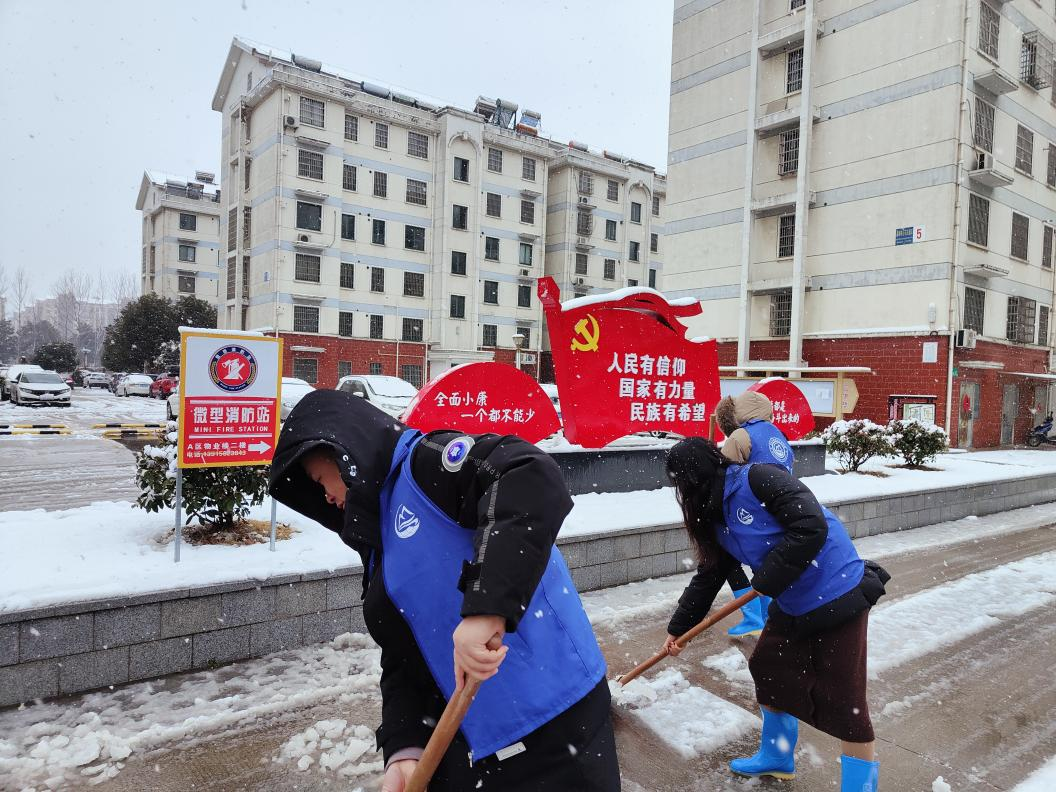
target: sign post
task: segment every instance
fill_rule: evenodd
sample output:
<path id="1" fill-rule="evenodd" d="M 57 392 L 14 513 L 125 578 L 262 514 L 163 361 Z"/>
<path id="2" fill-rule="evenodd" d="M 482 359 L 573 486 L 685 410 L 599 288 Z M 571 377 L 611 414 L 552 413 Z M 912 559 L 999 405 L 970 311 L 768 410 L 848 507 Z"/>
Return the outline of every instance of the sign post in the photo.
<path id="1" fill-rule="evenodd" d="M 279 432 L 282 340 L 254 333 L 180 328 L 181 338 L 177 467 L 175 560 L 180 561 L 182 472 L 186 468 L 270 465 Z M 271 550 L 274 550 L 275 507 L 273 502 Z"/>

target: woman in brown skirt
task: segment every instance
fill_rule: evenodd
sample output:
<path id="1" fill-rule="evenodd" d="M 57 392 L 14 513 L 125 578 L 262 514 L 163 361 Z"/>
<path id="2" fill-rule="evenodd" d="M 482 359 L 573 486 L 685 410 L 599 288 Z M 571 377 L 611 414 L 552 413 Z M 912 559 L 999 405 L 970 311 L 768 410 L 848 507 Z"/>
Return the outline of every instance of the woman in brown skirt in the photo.
<path id="1" fill-rule="evenodd" d="M 889 576 L 879 565 L 860 559 L 842 524 L 787 470 L 774 464 L 728 464 L 712 441 L 690 437 L 671 448 L 666 467 L 683 511 L 685 524 L 699 555 L 698 571 L 687 587 L 670 622 L 665 647 L 673 656 L 679 654 L 673 640 L 705 617 L 731 569 L 743 563 L 753 570 L 752 589 L 773 599 L 768 620 L 749 662 L 763 719 L 761 745 L 755 756 L 731 761 L 731 770 L 741 776 L 791 778 L 794 774 L 794 752 L 800 720 L 842 741 L 842 792 L 876 792 L 879 767 L 874 755 L 874 736 L 866 698 L 867 621 L 869 608 L 882 596 Z"/>

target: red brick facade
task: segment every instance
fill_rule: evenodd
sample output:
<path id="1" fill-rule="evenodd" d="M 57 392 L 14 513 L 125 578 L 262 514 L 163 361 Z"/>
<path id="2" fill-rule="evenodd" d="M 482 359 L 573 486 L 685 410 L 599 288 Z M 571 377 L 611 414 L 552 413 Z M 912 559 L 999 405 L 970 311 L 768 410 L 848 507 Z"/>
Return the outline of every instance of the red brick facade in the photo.
<path id="1" fill-rule="evenodd" d="M 394 376 L 402 376 L 404 366 L 419 366 L 424 381 L 427 371 L 425 358 L 427 345 L 420 343 L 385 341 L 342 337 L 280 333 L 284 342 L 283 376 L 299 376 L 295 373 L 294 360 L 316 360 L 316 381 L 312 383 L 318 388 L 334 388 L 338 380 L 338 362 L 349 362 L 351 374 L 371 374 L 371 363 L 380 364 L 380 371 L 375 366 L 375 373 Z"/>

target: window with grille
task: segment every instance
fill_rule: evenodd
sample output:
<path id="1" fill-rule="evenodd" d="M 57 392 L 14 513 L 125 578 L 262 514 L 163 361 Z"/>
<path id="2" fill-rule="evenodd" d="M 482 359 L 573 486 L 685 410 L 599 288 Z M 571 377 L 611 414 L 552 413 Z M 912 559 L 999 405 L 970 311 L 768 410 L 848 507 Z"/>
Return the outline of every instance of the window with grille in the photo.
<path id="1" fill-rule="evenodd" d="M 779 175 L 785 175 L 798 172 L 799 158 L 799 128 L 783 131 L 779 137 Z"/>
<path id="2" fill-rule="evenodd" d="M 639 261 L 640 245 L 639 241 L 631 241 L 629 244 L 629 261 Z"/>
<path id="3" fill-rule="evenodd" d="M 236 295 L 237 278 L 236 265 L 236 259 L 234 257 L 227 259 L 226 286 L 227 300 L 235 299 Z"/>
<path id="4" fill-rule="evenodd" d="M 425 228 L 411 225 L 405 225 L 405 249 L 420 251 L 425 251 Z"/>
<path id="5" fill-rule="evenodd" d="M 1036 302 L 1026 298 L 1009 296 L 1006 320 L 1006 340 L 1022 343 L 1034 343 L 1035 338 Z"/>
<path id="6" fill-rule="evenodd" d="M 151 244 L 149 251 L 149 272 L 152 276 L 155 274 L 156 258 L 156 247 Z"/>
<path id="7" fill-rule="evenodd" d="M 249 157 L 245 159 L 244 176 L 244 190 L 249 192 L 251 185 L 251 177 L 250 179 L 252 161 Z"/>
<path id="8" fill-rule="evenodd" d="M 423 320 L 416 318 L 403 318 L 402 323 L 402 340 L 412 342 L 422 342 L 423 338 Z"/>
<path id="9" fill-rule="evenodd" d="M 388 148 L 388 124 L 377 122 L 375 124 L 375 138 L 374 145 L 379 148 L 386 149 Z"/>
<path id="10" fill-rule="evenodd" d="M 779 216 L 778 233 L 778 257 L 781 258 L 794 256 L 795 250 L 795 214 Z"/>
<path id="11" fill-rule="evenodd" d="M 344 139 L 352 141 L 358 141 L 358 117 L 352 115 L 346 114 L 344 122 Z"/>
<path id="12" fill-rule="evenodd" d="M 536 174 L 536 161 L 534 158 L 522 157 L 522 179 L 535 182 Z"/>
<path id="13" fill-rule="evenodd" d="M 451 260 L 451 273 L 457 275 L 466 275 L 467 269 L 467 255 L 465 252 L 457 251 L 452 251 Z"/>
<path id="14" fill-rule="evenodd" d="M 660 200 L 659 196 L 652 196 L 652 215 L 655 217 L 659 217 L 660 213 Z"/>
<path id="15" fill-rule="evenodd" d="M 320 283 L 321 257 L 317 255 L 299 253 L 295 255 L 295 280 L 309 282 Z"/>
<path id="16" fill-rule="evenodd" d="M 581 253 L 577 253 L 575 256 L 575 274 L 580 275 L 588 275 L 588 258 L 587 254 Z"/>
<path id="17" fill-rule="evenodd" d="M 339 380 L 345 377 L 351 376 L 352 370 L 352 361 L 340 361 L 339 359 L 337 367 L 337 376 Z"/>
<path id="18" fill-rule="evenodd" d="M 468 207 L 459 205 L 453 205 L 452 227 L 457 230 L 466 230 L 468 225 Z"/>
<path id="19" fill-rule="evenodd" d="M 1013 212 L 1012 214 L 1010 255 L 1014 258 L 1020 259 L 1024 261 L 1028 261 L 1029 221 L 1028 216 Z"/>
<path id="20" fill-rule="evenodd" d="M 252 207 L 246 205 L 243 209 L 243 231 L 242 236 L 244 246 L 248 248 L 251 241 L 252 215 Z"/>
<path id="21" fill-rule="evenodd" d="M 319 328 L 319 308 L 315 306 L 294 305 L 293 318 L 294 332 L 304 332 L 317 333 Z"/>
<path id="22" fill-rule="evenodd" d="M 788 51 L 786 65 L 786 93 L 790 94 L 800 91 L 802 87 L 803 69 L 803 48 Z"/>
<path id="23" fill-rule="evenodd" d="M 298 152 L 298 176 L 309 178 L 320 180 L 323 178 L 323 155 L 319 152 L 300 149 Z"/>
<path id="24" fill-rule="evenodd" d="M 517 333 L 523 337 L 522 344 L 522 348 L 526 349 L 530 348 L 531 340 L 531 328 L 527 326 L 518 326 L 516 329 Z"/>
<path id="25" fill-rule="evenodd" d="M 1039 55 L 1038 32 L 1034 31 L 1023 35 L 1021 41 L 1020 70 L 1020 79 L 1032 87 L 1038 89 L 1048 86 L 1049 82 L 1046 74 L 1044 74 L 1045 67 L 1043 63 L 1039 63 Z"/>
<path id="26" fill-rule="evenodd" d="M 378 171 L 375 171 L 373 175 L 373 195 L 377 197 L 387 198 L 387 173 Z"/>
<path id="27" fill-rule="evenodd" d="M 615 280 L 616 274 L 616 263 L 615 259 L 604 259 L 603 277 L 607 280 Z"/>
<path id="28" fill-rule="evenodd" d="M 531 267 L 533 263 L 533 246 L 529 243 L 521 242 L 519 245 L 519 256 L 518 260 L 520 265 L 524 267 Z"/>
<path id="29" fill-rule="evenodd" d="M 619 201 L 619 182 L 610 178 L 607 182 L 607 200 L 612 201 Z"/>
<path id="30" fill-rule="evenodd" d="M 790 0 L 790 11 L 793 11 L 797 9 L 805 6 L 806 0 Z"/>
<path id="31" fill-rule="evenodd" d="M 593 177 L 591 173 L 586 171 L 578 171 L 578 193 L 585 195 L 592 195 L 593 191 Z"/>
<path id="32" fill-rule="evenodd" d="M 485 259 L 497 261 L 499 260 L 499 239 L 494 237 L 485 237 Z"/>
<path id="33" fill-rule="evenodd" d="M 534 224 L 535 210 L 535 202 L 528 200 L 521 200 L 521 208 L 520 219 L 522 223 L 530 224 Z"/>
<path id="34" fill-rule="evenodd" d="M 179 218 L 179 226 L 180 230 L 195 231 L 197 224 L 197 215 L 190 213 L 180 213 Z"/>
<path id="35" fill-rule="evenodd" d="M 370 315 L 369 320 L 369 337 L 376 340 L 384 338 L 384 317 L 381 315 Z"/>
<path id="36" fill-rule="evenodd" d="M 592 233 L 593 217 L 590 211 L 579 211 L 577 215 L 577 234 L 583 236 L 590 236 Z"/>
<path id="37" fill-rule="evenodd" d="M 973 136 L 975 147 L 993 153 L 993 143 L 995 116 L 995 110 L 994 106 L 980 99 L 976 99 L 975 106 L 974 132 Z"/>
<path id="38" fill-rule="evenodd" d="M 347 214 L 342 214 L 341 219 L 341 238 L 347 240 L 355 240 L 355 215 Z"/>
<path id="39" fill-rule="evenodd" d="M 769 336 L 773 337 L 786 337 L 790 335 L 791 321 L 791 307 L 792 297 L 791 290 L 787 290 L 770 296 Z"/>
<path id="40" fill-rule="evenodd" d="M 251 257 L 247 255 L 242 257 L 242 288 L 244 297 L 248 297 L 249 295 L 251 279 Z"/>
<path id="41" fill-rule="evenodd" d="M 403 364 L 400 368 L 400 375 L 402 379 L 417 388 L 421 388 L 423 381 L 423 367 L 418 364 Z"/>
<path id="42" fill-rule="evenodd" d="M 424 291 L 425 275 L 422 273 L 408 272 L 404 272 L 403 294 L 406 296 L 419 297 L 424 297 Z"/>
<path id="43" fill-rule="evenodd" d="M 649 269 L 648 282 L 649 288 L 656 289 L 657 287 L 657 269 Z"/>
<path id="44" fill-rule="evenodd" d="M 238 151 L 241 134 L 240 133 L 241 119 L 239 110 L 235 110 L 231 115 L 229 131 L 229 143 L 230 153 L 234 154 Z"/>
<path id="45" fill-rule="evenodd" d="M 993 59 L 998 60 L 1000 31 L 1000 14 L 989 3 L 983 2 L 980 5 L 980 20 L 978 49 L 984 54 Z"/>
<path id="46" fill-rule="evenodd" d="M 650 248 L 651 252 L 658 252 L 658 233 L 650 233 Z"/>
<path id="47" fill-rule="evenodd" d="M 353 191 L 357 191 L 357 170 L 356 166 L 345 164 L 343 167 L 343 174 L 342 185 L 344 190 Z"/>
<path id="48" fill-rule="evenodd" d="M 181 293 L 188 293 L 193 294 L 195 291 L 195 282 L 196 278 L 194 273 L 180 272 L 178 274 L 178 291 Z"/>
<path id="49" fill-rule="evenodd" d="M 1056 187 L 1056 145 L 1050 143 L 1047 148 L 1047 167 L 1046 182 L 1049 187 Z"/>
<path id="50" fill-rule="evenodd" d="M 503 159 L 503 154 L 502 150 L 493 147 L 488 149 L 488 170 L 491 171 L 501 173 L 502 171 Z"/>
<path id="51" fill-rule="evenodd" d="M 300 99 L 300 114 L 299 119 L 300 123 L 320 128 L 324 127 L 325 123 L 325 102 L 301 96 Z"/>
<path id="52" fill-rule="evenodd" d="M 386 229 L 386 225 L 384 220 L 374 219 L 372 221 L 372 244 L 385 245 Z"/>
<path id="53" fill-rule="evenodd" d="M 486 215 L 492 217 L 501 217 L 501 196 L 494 193 L 486 193 Z"/>
<path id="54" fill-rule="evenodd" d="M 382 364 L 379 362 L 371 362 L 369 365 L 369 373 L 373 375 L 381 375 L 383 371 Z"/>
<path id="55" fill-rule="evenodd" d="M 1052 268 L 1053 258 L 1053 241 L 1054 231 L 1053 227 L 1045 225 L 1043 229 L 1043 248 L 1041 265 L 1045 268 Z"/>
<path id="56" fill-rule="evenodd" d="M 469 160 L 461 157 L 454 157 L 453 178 L 458 181 L 465 182 L 469 182 Z"/>
<path id="57" fill-rule="evenodd" d="M 487 347 L 493 347 L 497 346 L 497 326 L 492 324 L 482 324 L 482 346 Z"/>
<path id="58" fill-rule="evenodd" d="M 462 295 L 456 295 L 452 294 L 450 297 L 450 318 L 465 319 L 465 297 Z"/>
<path id="59" fill-rule="evenodd" d="M 1047 306 L 1038 306 L 1038 325 L 1037 344 L 1045 346 L 1049 346 L 1049 322 L 1050 308 Z"/>
<path id="60" fill-rule="evenodd" d="M 605 240 L 614 241 L 616 240 L 617 224 L 615 220 L 610 219 L 606 219 L 605 224 Z"/>
<path id="61" fill-rule="evenodd" d="M 354 312 L 339 311 L 338 333 L 340 336 L 349 337 L 353 335 L 354 319 Z"/>
<path id="62" fill-rule="evenodd" d="M 293 365 L 293 376 L 312 384 L 318 383 L 318 360 L 315 358 L 294 358 Z"/>
<path id="63" fill-rule="evenodd" d="M 966 287 L 964 295 L 964 307 L 963 320 L 965 328 L 973 330 L 981 335 L 983 331 L 983 327 L 985 307 L 985 294 L 983 290 Z"/>
<path id="64" fill-rule="evenodd" d="M 321 227 L 322 206 L 318 204 L 303 202 L 297 202 L 297 227 L 301 229 L 319 231 Z"/>
<path id="65" fill-rule="evenodd" d="M 989 220 L 990 210 L 990 201 L 975 194 L 970 194 L 969 199 L 968 239 L 970 243 L 986 247 L 988 243 Z"/>
<path id="66" fill-rule="evenodd" d="M 636 279 L 628 279 L 627 282 L 627 286 L 630 287 L 637 287 L 638 285 L 638 280 Z"/>
<path id="67" fill-rule="evenodd" d="M 408 132 L 407 145 L 407 154 L 411 156 L 422 158 L 428 158 L 428 148 L 429 140 L 427 136 L 423 134 L 415 132 Z"/>
<path id="68" fill-rule="evenodd" d="M 355 265 L 351 262 L 340 262 L 340 288 L 350 289 L 354 289 L 354 281 Z"/>
<path id="69" fill-rule="evenodd" d="M 499 285 L 497 281 L 484 280 L 483 285 L 483 302 L 486 304 L 499 305 Z"/>
<path id="70" fill-rule="evenodd" d="M 406 202 L 411 204 L 424 206 L 427 205 L 427 191 L 426 182 L 412 179 L 407 179 L 406 186 Z"/>
<path id="71" fill-rule="evenodd" d="M 531 307 L 531 286 L 526 284 L 519 284 L 517 292 L 517 306 L 521 308 L 527 308 Z"/>
<path id="72" fill-rule="evenodd" d="M 1033 142 L 1034 136 L 1032 131 L 1022 125 L 1018 125 L 1017 130 L 1015 168 L 1027 174 L 1031 174 L 1032 170 Z"/>
<path id="73" fill-rule="evenodd" d="M 630 206 L 631 212 L 631 216 L 630 218 L 632 223 L 641 223 L 642 211 L 642 204 L 633 201 Z"/>
<path id="74" fill-rule="evenodd" d="M 228 252 L 234 251 L 237 247 L 237 207 L 229 210 L 227 229 L 227 248 Z M 298 217 L 300 217 L 300 204 L 298 204 Z"/>
<path id="75" fill-rule="evenodd" d="M 195 262 L 196 248 L 192 245 L 184 245 L 180 244 L 178 251 L 178 260 L 184 262 Z"/>
<path id="76" fill-rule="evenodd" d="M 385 290 L 385 269 L 382 267 L 375 266 L 370 268 L 371 275 L 370 284 L 370 292 L 383 293 Z"/>

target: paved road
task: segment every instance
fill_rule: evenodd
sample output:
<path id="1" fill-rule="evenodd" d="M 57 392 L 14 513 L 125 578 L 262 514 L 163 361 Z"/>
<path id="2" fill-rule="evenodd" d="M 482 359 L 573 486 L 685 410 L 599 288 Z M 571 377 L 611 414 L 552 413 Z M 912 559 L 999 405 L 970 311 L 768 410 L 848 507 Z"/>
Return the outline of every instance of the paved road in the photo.
<path id="1" fill-rule="evenodd" d="M 1050 670 L 1056 652 L 1056 613 L 1044 607 L 886 673 L 872 685 L 870 696 L 878 737 L 884 789 L 906 792 L 927 792 L 940 774 L 957 790 L 1008 790 L 1056 752 L 1056 676 Z M 314 769 L 304 774 L 290 765 L 273 761 L 281 745 L 292 735 L 323 719 L 341 717 L 367 725 L 377 722 L 379 702 L 372 696 L 347 706 L 330 703 L 290 712 L 263 722 L 242 723 L 232 731 L 144 756 L 133 755 L 118 777 L 95 788 L 109 792 L 189 792 L 268 792 L 375 789 L 362 778 L 346 779 Z M 626 790 L 721 792 L 725 790 L 797 790 L 811 792 L 836 788 L 838 747 L 833 739 L 807 728 L 802 729 L 797 779 L 791 782 L 750 782 L 731 778 L 725 766 L 730 758 L 754 751 L 757 734 L 727 745 L 713 753 L 688 761 L 667 745 L 632 712 L 615 707 L 615 721 Z M 889 588 L 892 599 L 908 596 L 947 581 L 1056 548 L 1056 529 L 1044 528 L 885 558 L 883 563 L 895 576 Z M 690 682 L 747 709 L 756 710 L 750 688 L 737 685 L 691 661 L 738 647 L 748 653 L 753 641 L 731 642 L 722 625 L 698 639 L 677 666 Z M 665 615 L 627 620 L 598 632 L 614 675 L 652 652 L 663 638 Z M 178 675 L 164 684 L 180 684 Z M 238 666 L 224 671 L 237 675 Z"/>

